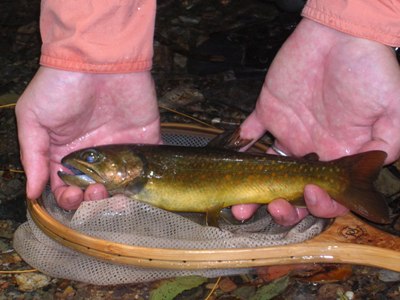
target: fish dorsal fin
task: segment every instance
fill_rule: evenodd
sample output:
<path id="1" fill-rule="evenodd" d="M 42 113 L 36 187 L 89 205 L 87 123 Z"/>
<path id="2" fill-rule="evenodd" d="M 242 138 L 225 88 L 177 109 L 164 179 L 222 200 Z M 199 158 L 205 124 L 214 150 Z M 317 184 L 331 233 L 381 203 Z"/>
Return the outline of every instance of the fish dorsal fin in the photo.
<path id="1" fill-rule="evenodd" d="M 240 127 L 236 127 L 238 128 L 227 130 L 226 130 L 211 140 L 207 145 L 207 147 L 219 148 L 224 149 L 234 150 L 237 151 L 244 147 L 248 145 L 253 141 L 249 139 L 242 139 L 240 136 Z"/>
<path id="2" fill-rule="evenodd" d="M 305 155 L 302 157 L 304 160 L 311 161 L 319 161 L 319 157 L 317 153 L 313 152 L 309 153 Z"/>

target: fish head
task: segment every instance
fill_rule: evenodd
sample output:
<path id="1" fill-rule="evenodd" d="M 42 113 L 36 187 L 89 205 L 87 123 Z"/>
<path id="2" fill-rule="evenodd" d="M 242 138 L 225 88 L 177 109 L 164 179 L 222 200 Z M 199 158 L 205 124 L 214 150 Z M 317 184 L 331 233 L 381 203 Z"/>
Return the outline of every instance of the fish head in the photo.
<path id="1" fill-rule="evenodd" d="M 128 145 L 107 145 L 79 150 L 71 153 L 64 157 L 61 161 L 62 165 L 70 172 L 59 171 L 57 175 L 67 184 L 77 186 L 85 190 L 90 184 L 97 183 L 103 184 L 111 195 L 118 193 L 123 193 L 128 189 L 133 192 L 139 186 L 143 184 L 145 169 L 145 163 L 143 158 L 132 150 Z"/>

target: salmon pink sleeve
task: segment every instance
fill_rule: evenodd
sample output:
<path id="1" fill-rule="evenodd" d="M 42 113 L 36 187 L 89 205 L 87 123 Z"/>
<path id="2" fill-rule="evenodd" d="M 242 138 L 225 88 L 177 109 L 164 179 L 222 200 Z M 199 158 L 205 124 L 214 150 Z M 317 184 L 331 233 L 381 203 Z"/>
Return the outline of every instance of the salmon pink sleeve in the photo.
<path id="1" fill-rule="evenodd" d="M 98 73 L 119 73 L 149 70 L 152 64 L 154 27 L 156 8 L 156 0 L 42 0 L 41 9 L 40 27 L 42 39 L 42 48 L 40 61 L 41 65 L 65 70 Z"/>
<path id="2" fill-rule="evenodd" d="M 303 16 L 340 31 L 356 36 L 376 41 L 394 47 L 400 46 L 400 1 L 396 0 L 309 0 L 303 10 Z"/>

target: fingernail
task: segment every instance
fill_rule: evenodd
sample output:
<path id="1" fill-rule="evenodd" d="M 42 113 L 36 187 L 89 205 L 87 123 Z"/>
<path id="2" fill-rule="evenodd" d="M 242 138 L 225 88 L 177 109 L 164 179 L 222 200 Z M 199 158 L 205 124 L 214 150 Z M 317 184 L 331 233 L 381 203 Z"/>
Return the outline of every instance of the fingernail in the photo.
<path id="1" fill-rule="evenodd" d="M 98 191 L 96 190 L 92 192 L 87 196 L 87 200 L 90 201 L 94 201 L 104 199 L 108 197 L 107 193 L 106 193 L 102 191 Z"/>
<path id="2" fill-rule="evenodd" d="M 258 207 L 257 205 L 234 205 L 231 210 L 235 218 L 240 221 L 244 221 L 250 218 L 254 214 Z"/>
<path id="3" fill-rule="evenodd" d="M 286 224 L 288 220 L 287 221 L 288 216 L 283 213 L 280 208 L 274 208 L 274 210 L 272 211 L 270 211 L 270 213 L 272 217 L 275 222 L 281 225 L 285 225 Z"/>
<path id="4" fill-rule="evenodd" d="M 68 197 L 65 201 L 69 204 L 68 205 L 72 207 L 76 207 L 79 206 L 79 205 L 81 201 L 81 197 L 79 196 L 72 196 Z"/>
<path id="5" fill-rule="evenodd" d="M 93 193 L 89 193 L 87 196 L 87 200 L 89 201 L 93 201 L 96 200 L 96 195 L 97 193 L 95 192 L 91 192 Z"/>
<path id="6" fill-rule="evenodd" d="M 273 215 L 273 219 L 276 223 L 280 224 L 284 224 L 286 220 L 285 219 L 282 215 L 275 215 L 274 217 Z"/>
<path id="7" fill-rule="evenodd" d="M 307 204 L 311 206 L 316 206 L 317 204 L 317 198 L 313 190 L 308 190 L 306 197 L 307 195 Z"/>

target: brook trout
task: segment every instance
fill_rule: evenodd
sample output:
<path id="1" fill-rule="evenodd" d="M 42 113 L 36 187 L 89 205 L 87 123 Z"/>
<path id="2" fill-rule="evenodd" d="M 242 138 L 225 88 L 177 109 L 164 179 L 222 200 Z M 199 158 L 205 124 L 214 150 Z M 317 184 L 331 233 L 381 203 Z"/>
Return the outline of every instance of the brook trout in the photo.
<path id="1" fill-rule="evenodd" d="M 80 150 L 70 154 L 62 159 L 62 164 L 71 170 L 72 174 L 60 171 L 59 175 L 66 184 L 78 186 L 85 189 L 90 183 L 103 183 L 111 195 L 119 193 L 125 194 L 132 198 L 166 210 L 180 212 L 206 212 L 214 224 L 221 209 L 233 205 L 249 203 L 266 204 L 277 198 L 284 198 L 296 205 L 304 205 L 303 191 L 306 184 L 315 184 L 327 191 L 330 196 L 354 212 L 376 223 L 386 223 L 390 222 L 388 207 L 383 197 L 373 189 L 373 184 L 386 158 L 386 153 L 381 151 L 371 151 L 324 162 L 311 157 L 293 158 L 270 155 L 257 155 L 216 148 L 206 147 L 202 148 L 160 145 L 144 145 L 123 144 L 102 146 Z"/>

